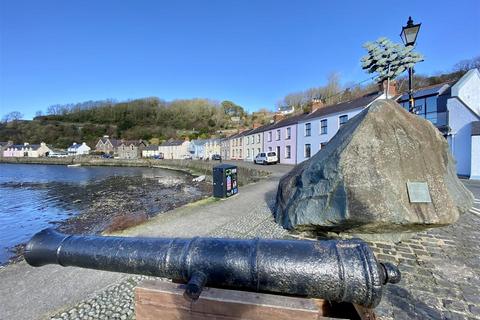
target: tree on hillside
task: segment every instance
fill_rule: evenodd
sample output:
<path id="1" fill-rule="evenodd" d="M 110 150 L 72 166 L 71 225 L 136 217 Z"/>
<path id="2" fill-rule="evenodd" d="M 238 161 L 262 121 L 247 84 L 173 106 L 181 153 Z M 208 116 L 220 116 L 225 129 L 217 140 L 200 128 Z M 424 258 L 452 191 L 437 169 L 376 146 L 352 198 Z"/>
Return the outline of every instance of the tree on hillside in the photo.
<path id="1" fill-rule="evenodd" d="M 383 37 L 374 42 L 366 42 L 363 46 L 367 51 L 367 55 L 361 58 L 362 68 L 369 73 L 376 73 L 376 81 L 380 83 L 386 80 L 394 79 L 408 69 L 413 67 L 417 63 L 423 61 L 423 56 L 419 53 L 413 51 L 414 47 L 412 46 L 405 46 L 401 44 L 392 42 L 392 41 L 384 37 Z"/>
<path id="2" fill-rule="evenodd" d="M 242 107 L 238 105 L 231 101 L 226 100 L 221 102 L 221 106 L 225 114 L 226 115 L 230 117 L 236 117 L 243 118 L 246 114 L 246 113 Z"/>
<path id="3" fill-rule="evenodd" d="M 20 112 L 18 111 L 14 111 L 9 113 L 4 116 L 3 115 L 2 122 L 8 123 L 7 122 L 17 121 L 23 119 L 24 115 Z"/>

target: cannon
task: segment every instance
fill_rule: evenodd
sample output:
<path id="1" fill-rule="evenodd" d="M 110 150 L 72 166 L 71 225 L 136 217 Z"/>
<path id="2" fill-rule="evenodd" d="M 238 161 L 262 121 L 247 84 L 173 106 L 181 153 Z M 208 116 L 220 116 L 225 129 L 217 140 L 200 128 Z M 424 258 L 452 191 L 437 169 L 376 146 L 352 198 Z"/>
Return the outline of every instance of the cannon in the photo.
<path id="1" fill-rule="evenodd" d="M 32 266 L 38 267 L 48 264 L 55 264 L 168 278 L 176 282 L 187 283 L 184 296 L 192 301 L 198 299 L 204 286 L 259 292 L 266 292 L 305 297 L 320 298 L 332 301 L 354 303 L 371 309 L 381 301 L 383 287 L 388 283 L 397 283 L 400 279 L 400 273 L 396 266 L 389 263 L 378 263 L 369 246 L 360 239 L 311 241 L 307 240 L 237 239 L 207 238 L 145 238 L 98 236 L 83 236 L 62 234 L 52 229 L 46 229 L 33 236 L 26 246 L 24 254 L 25 260 Z"/>

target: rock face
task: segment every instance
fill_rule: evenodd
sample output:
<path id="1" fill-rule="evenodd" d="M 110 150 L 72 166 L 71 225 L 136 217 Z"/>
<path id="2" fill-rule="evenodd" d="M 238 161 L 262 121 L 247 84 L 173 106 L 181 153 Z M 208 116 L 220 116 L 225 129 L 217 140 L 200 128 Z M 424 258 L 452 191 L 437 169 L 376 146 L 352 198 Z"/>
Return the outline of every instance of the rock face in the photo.
<path id="1" fill-rule="evenodd" d="M 368 233 L 380 233 L 417 231 L 426 228 L 448 225 L 455 222 L 461 214 L 470 209 L 473 204 L 473 197 L 456 176 L 455 163 L 446 141 L 439 131 L 428 121 L 409 113 L 392 100 L 379 100 L 346 123 L 324 148 L 310 159 L 297 166 L 287 175 L 281 179 L 277 194 L 275 220 L 285 228 L 298 230 Z M 410 203 L 406 182 L 427 182 L 432 203 Z"/>

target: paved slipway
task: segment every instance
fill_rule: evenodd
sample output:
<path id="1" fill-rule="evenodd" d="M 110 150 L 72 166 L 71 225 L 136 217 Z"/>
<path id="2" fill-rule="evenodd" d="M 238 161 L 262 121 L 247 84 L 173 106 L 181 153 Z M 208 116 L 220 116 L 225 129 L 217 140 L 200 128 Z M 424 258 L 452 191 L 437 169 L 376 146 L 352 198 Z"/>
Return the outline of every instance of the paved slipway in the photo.
<path id="1" fill-rule="evenodd" d="M 480 217 L 480 200 L 476 201 L 476 209 L 462 216 L 458 222 L 451 226 L 420 233 L 409 239 L 397 244 L 380 242 L 370 243 L 378 258 L 399 264 L 403 277 L 400 285 L 389 285 L 382 302 L 375 312 L 382 319 L 480 319 Z M 66 319 L 134 319 L 133 300 L 133 288 L 143 277 L 68 267 L 48 266 L 41 268 L 32 268 L 22 262 L 0 269 L 0 319 L 41 319 L 45 318 Z M 158 216 L 145 224 L 122 232 L 126 236 L 205 236 L 289 238 L 288 233 L 273 222 L 272 208 L 279 178 L 292 167 L 278 165 L 267 168 L 274 173 L 268 179 L 243 187 L 238 195 L 228 200 L 208 201 L 198 204 L 185 206 Z M 480 184 L 464 181 L 468 188 L 480 199 Z"/>

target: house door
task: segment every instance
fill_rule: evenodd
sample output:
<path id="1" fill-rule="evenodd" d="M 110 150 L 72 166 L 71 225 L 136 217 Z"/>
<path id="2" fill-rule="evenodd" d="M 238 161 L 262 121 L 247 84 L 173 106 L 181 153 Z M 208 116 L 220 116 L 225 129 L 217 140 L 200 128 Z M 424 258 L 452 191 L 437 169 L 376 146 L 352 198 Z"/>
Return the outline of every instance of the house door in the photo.
<path id="1" fill-rule="evenodd" d="M 280 146 L 277 146 L 277 152 L 276 150 L 277 155 L 278 163 L 280 163 Z"/>

